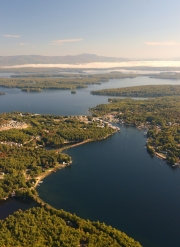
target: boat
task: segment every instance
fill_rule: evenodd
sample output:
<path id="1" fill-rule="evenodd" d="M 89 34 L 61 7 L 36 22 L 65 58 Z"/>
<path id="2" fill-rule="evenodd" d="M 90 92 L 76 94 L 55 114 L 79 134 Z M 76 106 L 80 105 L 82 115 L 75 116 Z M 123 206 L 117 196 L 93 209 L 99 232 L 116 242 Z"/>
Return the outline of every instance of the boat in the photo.
<path id="1" fill-rule="evenodd" d="M 76 94 L 76 90 L 71 90 L 71 94 Z"/>

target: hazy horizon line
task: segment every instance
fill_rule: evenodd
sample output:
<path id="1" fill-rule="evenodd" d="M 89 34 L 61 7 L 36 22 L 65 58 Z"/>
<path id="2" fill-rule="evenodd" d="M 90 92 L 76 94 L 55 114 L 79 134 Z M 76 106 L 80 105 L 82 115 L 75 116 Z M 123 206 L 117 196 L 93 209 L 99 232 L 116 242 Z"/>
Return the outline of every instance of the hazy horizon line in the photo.
<path id="1" fill-rule="evenodd" d="M 59 64 L 26 64 L 18 65 L 4 66 L 0 66 L 0 68 L 28 68 L 26 67 L 33 68 L 63 68 L 86 69 L 94 69 L 92 68 L 101 69 L 115 68 L 126 67 L 180 67 L 180 58 L 179 61 L 166 60 L 152 61 L 154 60 L 129 61 L 123 62 L 125 61 L 119 62 L 94 62 L 86 63 L 66 64 L 65 63 Z"/>
<path id="2" fill-rule="evenodd" d="M 88 55 L 102 57 L 120 59 L 127 59 L 133 61 L 151 61 L 155 60 L 160 61 L 164 61 L 176 59 L 180 59 L 180 56 L 174 57 L 131 57 L 121 56 L 105 55 L 100 55 L 93 53 L 79 53 L 77 54 L 73 54 L 75 55 L 70 54 L 62 55 L 49 55 L 33 54 L 25 54 L 9 55 L 0 55 L 0 57 L 11 57 L 28 56 L 33 56 L 50 57 L 66 57 L 71 56 L 73 57 L 83 55 Z"/>

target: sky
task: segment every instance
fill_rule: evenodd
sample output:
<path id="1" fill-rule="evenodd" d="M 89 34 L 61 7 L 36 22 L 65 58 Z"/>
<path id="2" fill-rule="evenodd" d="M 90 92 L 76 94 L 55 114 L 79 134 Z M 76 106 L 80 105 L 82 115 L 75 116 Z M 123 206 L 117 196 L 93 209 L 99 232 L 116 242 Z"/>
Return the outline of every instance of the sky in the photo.
<path id="1" fill-rule="evenodd" d="M 0 56 L 29 55 L 61 56 L 68 55 L 75 55 L 83 53 L 97 54 L 101 56 L 118 57 L 136 59 L 168 59 L 180 57 L 180 0 L 93 0 L 89 1 L 85 0 L 32 0 L 28 1 L 24 0 L 0 0 Z"/>

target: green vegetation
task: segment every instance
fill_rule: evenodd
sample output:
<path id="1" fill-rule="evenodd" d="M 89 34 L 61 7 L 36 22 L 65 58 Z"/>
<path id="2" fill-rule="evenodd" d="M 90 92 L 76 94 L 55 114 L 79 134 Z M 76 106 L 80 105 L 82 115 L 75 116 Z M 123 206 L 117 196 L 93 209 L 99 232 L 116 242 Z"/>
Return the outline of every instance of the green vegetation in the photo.
<path id="1" fill-rule="evenodd" d="M 103 126 L 97 121 L 91 121 L 89 122 L 87 117 L 66 117 L 46 115 L 42 115 L 26 113 L 5 113 L 0 115 L 0 158 L 1 156 L 0 165 L 0 172 L 5 174 L 0 181 L 0 199 L 7 197 L 11 194 L 13 190 L 19 190 L 31 188 L 36 177 L 44 173 L 50 169 L 54 169 L 60 164 L 66 164 L 71 162 L 71 158 L 67 155 L 60 152 L 60 150 L 47 150 L 43 147 L 50 146 L 56 148 L 65 147 L 72 144 L 87 141 L 93 141 L 105 138 L 116 131 L 112 128 L 107 126 Z"/>
<path id="2" fill-rule="evenodd" d="M 121 88 L 105 89 L 103 90 L 91 91 L 91 94 L 96 95 L 104 95 L 113 96 L 132 97 L 152 97 L 171 96 L 175 96 L 180 95 L 180 85 L 149 85 L 145 86 L 140 86 Z"/>
<path id="3" fill-rule="evenodd" d="M 21 146 L 11 142 L 7 142 L 0 145 L 0 155 L 1 159 L 0 164 L 0 171 L 4 173 L 4 178 L 0 180 L 0 199 L 7 197 L 14 191 L 23 190 L 27 190 L 32 187 L 35 181 L 36 176 L 46 172 L 47 170 L 52 169 L 60 163 L 61 165 L 63 162 L 68 163 L 71 161 L 71 158 L 67 155 L 60 153 L 58 153 L 53 150 L 48 151 L 41 148 L 29 147 Z"/>
<path id="4" fill-rule="evenodd" d="M 140 243 L 129 237 L 124 233 L 102 223 L 96 222 L 91 222 L 88 220 L 84 220 L 76 216 L 66 212 L 62 210 L 56 210 L 47 205 L 43 207 L 32 208 L 24 212 L 20 210 L 16 212 L 13 216 L 9 216 L 6 220 L 0 220 L 0 246 L 12 247 L 11 246 L 17 247 L 21 246 L 22 247 L 56 247 L 60 246 L 67 247 L 75 247 L 79 246 L 84 247 L 86 246 L 91 247 L 107 247 L 105 246 L 114 247 L 141 247 Z"/>
<path id="5" fill-rule="evenodd" d="M 151 154 L 158 153 L 163 157 L 167 159 L 167 161 L 173 165 L 176 163 L 180 163 L 180 97 L 176 96 L 172 97 L 162 97 L 153 99 L 141 100 L 134 100 L 130 98 L 124 99 L 109 99 L 110 104 L 102 104 L 97 106 L 91 110 L 94 116 L 101 116 L 106 115 L 110 113 L 114 115 L 118 120 L 119 118 L 120 123 L 131 124 L 137 127 L 141 128 L 148 127 L 148 132 L 147 134 L 148 138 L 147 149 Z"/>
<path id="6" fill-rule="evenodd" d="M 43 89 L 69 89 L 74 90 L 78 88 L 86 88 L 88 85 L 93 84 L 101 84 L 101 82 L 105 82 L 111 79 L 133 78 L 137 76 L 137 75 L 132 74 L 110 73 L 110 74 L 88 75 L 77 74 L 69 75 L 64 74 L 58 76 L 62 76 L 60 78 L 48 77 L 48 75 L 38 77 L 34 75 L 28 75 L 18 78 L 0 78 L 0 87 L 15 88 L 19 88 L 24 90 L 22 91 L 33 91 L 37 90 L 39 91 Z"/>
<path id="7" fill-rule="evenodd" d="M 56 74 L 38 73 L 32 74 L 26 73 L 28 74 L 20 74 L 12 75 L 9 77 L 14 78 L 51 78 L 55 77 L 62 78 L 78 78 L 81 76 L 78 74 Z"/>
<path id="8" fill-rule="evenodd" d="M 154 75 L 150 74 L 149 77 L 152 78 L 164 79 L 179 80 L 180 78 L 180 73 L 170 72 L 172 73 L 163 72 L 165 73 L 162 72 L 158 74 L 152 74 Z"/>
<path id="9" fill-rule="evenodd" d="M 0 246 L 4 246 L 8 247 L 15 246 L 37 247 L 44 246 L 60 246 L 69 247 L 76 246 L 103 247 L 107 246 L 118 247 L 141 247 L 140 244 L 125 234 L 103 223 L 86 221 L 62 210 L 57 210 L 46 204 L 38 197 L 37 192 L 33 189 L 37 176 L 57 167 L 59 163 L 67 163 L 71 162 L 71 158 L 67 155 L 62 153 L 58 150 L 46 150 L 43 146 L 50 145 L 56 146 L 62 144 L 76 143 L 86 140 L 98 140 L 114 133 L 114 129 L 91 117 L 79 116 L 81 117 L 67 117 L 44 115 L 36 115 L 28 113 L 19 113 L 13 112 L 11 113 L 4 113 L 0 115 L 0 158 L 0 171 L 1 175 L 0 184 L 0 199 L 5 198 L 12 194 L 19 198 L 34 200 L 38 203 L 38 207 L 30 209 L 24 212 L 20 210 L 15 213 L 4 220 L 0 220 Z"/>

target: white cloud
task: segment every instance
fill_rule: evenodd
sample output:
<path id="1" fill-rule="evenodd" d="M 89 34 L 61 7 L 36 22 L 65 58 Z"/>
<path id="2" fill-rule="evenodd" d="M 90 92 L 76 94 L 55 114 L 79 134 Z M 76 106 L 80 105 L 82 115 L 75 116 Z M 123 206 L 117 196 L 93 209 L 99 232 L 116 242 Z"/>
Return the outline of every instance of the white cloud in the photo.
<path id="1" fill-rule="evenodd" d="M 59 40 L 55 40 L 50 43 L 53 45 L 61 45 L 65 43 L 69 43 L 78 42 L 82 41 L 84 39 L 78 38 L 80 39 L 69 39 Z"/>
<path id="2" fill-rule="evenodd" d="M 8 66 L 4 66 L 0 67 L 1 68 L 23 68 L 27 67 L 38 68 L 74 68 L 78 69 L 81 68 L 88 69 L 97 68 L 102 69 L 126 67 L 149 66 L 154 67 L 180 67 L 180 61 L 166 61 L 160 60 L 162 61 L 138 61 L 118 62 L 111 62 L 113 63 L 103 62 L 86 63 L 80 64 L 28 64 L 20 65 Z"/>
<path id="3" fill-rule="evenodd" d="M 29 45 L 29 43 L 24 43 L 23 42 L 19 43 L 20 46 Z"/>
<path id="4" fill-rule="evenodd" d="M 13 35 L 9 34 L 6 34 L 2 35 L 3 37 L 10 38 L 20 38 L 21 35 Z"/>
<path id="5" fill-rule="evenodd" d="M 172 41 L 169 41 L 165 42 L 145 42 L 146 45 L 153 46 L 176 46 L 180 45 L 180 43 Z"/>

